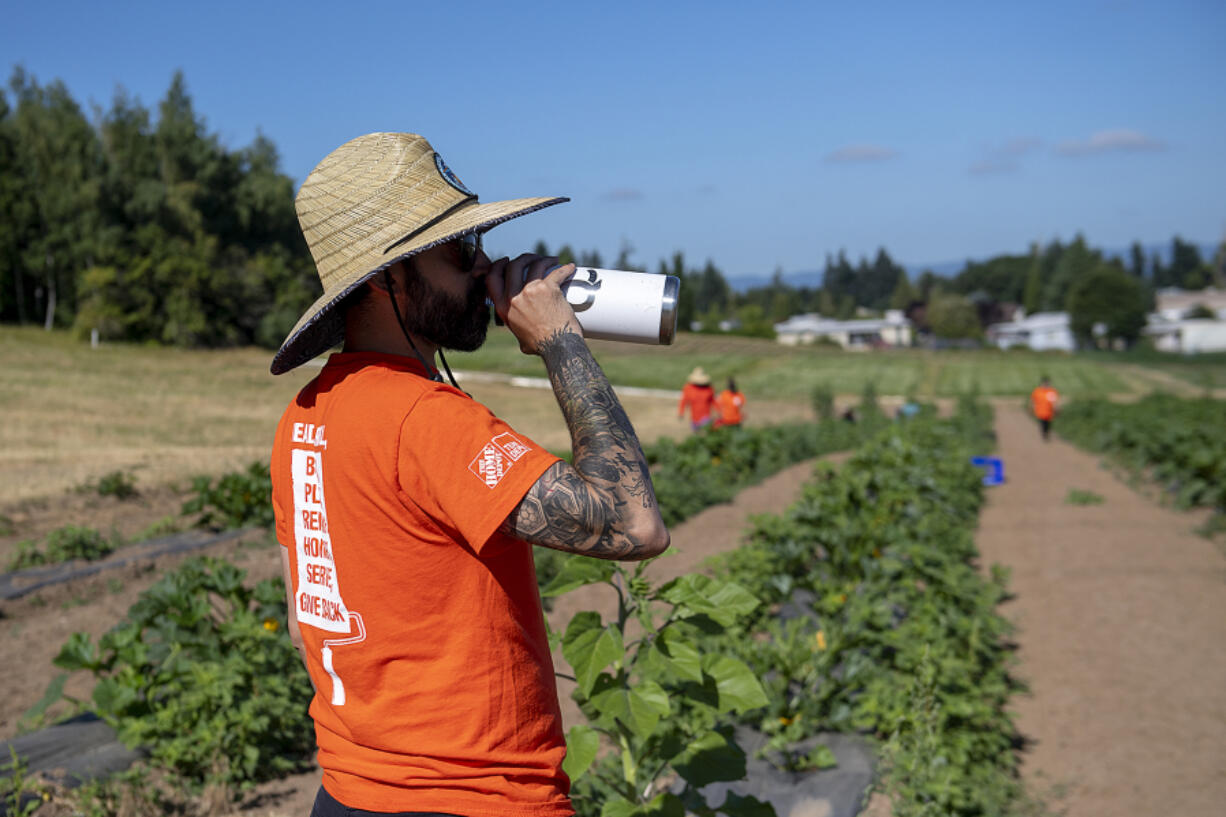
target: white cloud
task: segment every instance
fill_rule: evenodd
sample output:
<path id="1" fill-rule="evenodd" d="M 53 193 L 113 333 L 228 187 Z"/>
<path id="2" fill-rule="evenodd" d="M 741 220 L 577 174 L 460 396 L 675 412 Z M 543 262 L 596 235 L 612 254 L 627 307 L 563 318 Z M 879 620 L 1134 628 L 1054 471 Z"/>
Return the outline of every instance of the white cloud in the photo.
<path id="1" fill-rule="evenodd" d="M 1098 154 L 1115 151 L 1126 152 L 1156 151 L 1165 149 L 1166 145 L 1161 141 L 1134 130 L 1126 129 L 1103 130 L 1092 134 L 1088 140 L 1070 140 L 1057 145 L 1056 152 L 1068 156 L 1081 156 Z"/>
<path id="2" fill-rule="evenodd" d="M 842 147 L 825 156 L 826 162 L 843 163 L 881 161 L 890 159 L 898 155 L 896 151 L 890 148 L 871 144 L 856 144 Z"/>

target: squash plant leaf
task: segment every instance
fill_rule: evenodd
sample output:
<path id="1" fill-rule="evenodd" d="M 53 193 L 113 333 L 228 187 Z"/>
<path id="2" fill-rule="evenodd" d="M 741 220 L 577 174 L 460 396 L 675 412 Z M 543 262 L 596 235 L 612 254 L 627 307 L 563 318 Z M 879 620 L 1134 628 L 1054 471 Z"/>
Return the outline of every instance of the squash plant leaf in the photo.
<path id="1" fill-rule="evenodd" d="M 584 774 L 595 760 L 599 746 L 600 739 L 597 731 L 588 726 L 582 725 L 575 725 L 568 731 L 566 740 L 567 750 L 562 766 L 563 770 L 572 783 Z"/>
<path id="2" fill-rule="evenodd" d="M 582 586 L 611 580 L 615 568 L 613 563 L 603 560 L 571 555 L 563 556 L 561 569 L 546 586 L 542 587 L 540 591 L 542 597 L 551 597 L 560 595 Z"/>
<path id="3" fill-rule="evenodd" d="M 675 629 L 670 628 L 662 631 L 654 642 L 648 657 L 654 664 L 657 659 L 672 673 L 681 679 L 702 682 L 701 654 L 693 642 Z"/>
<path id="4" fill-rule="evenodd" d="M 729 817 L 776 817 L 776 811 L 770 803 L 761 801 L 751 795 L 743 796 L 739 795 L 729 790 L 724 803 L 717 810 Z"/>
<path id="5" fill-rule="evenodd" d="M 730 743 L 724 736 L 714 731 L 707 731 L 688 743 L 686 749 L 671 761 L 671 765 L 676 772 L 693 787 L 701 787 L 716 782 L 742 780 L 747 774 L 746 757 L 742 749 L 734 743 Z"/>
<path id="6" fill-rule="evenodd" d="M 590 696 L 597 677 L 604 668 L 624 656 L 624 646 L 621 632 L 614 626 L 603 627 L 599 614 L 593 611 L 585 611 L 574 615 L 563 638 L 563 654 L 574 670 L 580 691 L 585 697 Z"/>
<path id="7" fill-rule="evenodd" d="M 734 582 L 725 582 L 700 574 L 687 574 L 668 583 L 661 589 L 660 596 L 667 601 L 686 608 L 694 614 L 704 614 L 724 626 L 728 626 L 757 607 L 759 602 L 752 594 Z"/>
<path id="8" fill-rule="evenodd" d="M 730 656 L 708 655 L 703 658 L 703 671 L 715 681 L 718 692 L 718 709 L 721 713 L 731 711 L 742 713 L 767 705 L 769 700 L 759 681 L 746 664 Z"/>

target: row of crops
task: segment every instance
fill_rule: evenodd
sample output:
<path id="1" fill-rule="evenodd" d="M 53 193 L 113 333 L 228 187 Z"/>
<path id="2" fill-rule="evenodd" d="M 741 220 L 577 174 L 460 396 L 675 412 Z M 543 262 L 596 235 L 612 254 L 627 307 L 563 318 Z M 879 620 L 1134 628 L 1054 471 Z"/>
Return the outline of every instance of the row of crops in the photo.
<path id="1" fill-rule="evenodd" d="M 687 575 L 654 588 L 639 569 L 571 558 L 543 592 L 551 596 L 590 582 L 608 582 L 619 595 L 619 615 L 605 622 L 594 612 L 577 614 L 561 638 L 563 654 L 574 670 L 577 699 L 589 724 L 571 729 L 569 765 L 576 805 L 582 815 L 769 814 L 769 806 L 731 794 L 721 803 L 708 803 L 698 792 L 704 785 L 742 778 L 747 767 L 737 736 L 745 727 L 766 735 L 765 756 L 784 770 L 803 773 L 830 764 L 832 757 L 809 738 L 830 731 L 862 733 L 879 741 L 885 791 L 893 797 L 893 814 L 1003 814 L 1031 804 L 1017 778 L 1013 725 L 1004 708 L 1016 685 L 1008 676 L 1007 622 L 994 611 L 1005 592 L 1005 574 L 996 569 L 986 578 L 975 568 L 973 534 L 982 498 L 981 474 L 968 460 L 989 444 L 990 415 L 970 402 L 952 422 L 928 418 L 897 424 L 866 442 L 841 468 L 820 468 L 798 502 L 782 515 L 759 517 L 746 544 L 721 560 L 713 576 Z"/>
<path id="2" fill-rule="evenodd" d="M 1077 401 L 1062 411 L 1055 426 L 1059 433 L 1078 446 L 1102 455 L 1136 475 L 1157 482 L 1180 508 L 1205 507 L 1226 512 L 1226 402 L 1209 398 L 1189 399 L 1162 394 L 1152 394 L 1133 404 L 1114 403 L 1104 400 Z"/>
<path id="3" fill-rule="evenodd" d="M 612 584 L 622 601 L 615 621 L 590 611 L 577 614 L 556 638 L 576 682 L 575 696 L 589 723 L 571 729 L 566 766 L 581 815 L 772 814 L 768 805 L 730 793 L 721 803 L 707 803 L 698 790 L 711 782 L 741 779 L 747 767 L 737 730 L 754 729 L 768 737 L 767 758 L 783 768 L 802 773 L 833 762 L 827 750 L 796 747 L 822 731 L 857 732 L 879 741 L 886 789 L 895 797 L 895 813 L 999 814 L 1024 798 L 1015 776 L 1012 725 L 1003 709 L 1013 686 L 1006 673 L 1006 623 L 993 611 L 1004 592 L 1004 576 L 977 572 L 972 535 L 984 489 L 968 458 L 989 444 L 990 414 L 966 400 L 953 420 L 936 420 L 929 411 L 904 422 L 830 422 L 755 430 L 731 429 L 652 447 L 648 452 L 664 516 L 673 523 L 796 460 L 861 445 L 842 468 L 820 468 L 797 503 L 782 515 L 758 518 L 746 545 L 723 560 L 713 575 L 692 574 L 655 586 L 644 578 L 643 568 L 574 557 L 545 558 L 542 593 L 547 599 L 594 581 Z M 97 641 L 74 634 L 55 661 L 66 672 L 87 671 L 97 679 L 87 706 L 115 725 L 124 742 L 145 747 L 154 766 L 167 771 L 186 792 L 209 783 L 235 788 L 308 766 L 314 736 L 305 708 L 311 686 L 285 633 L 284 596 L 278 580 L 247 588 L 242 571 L 218 559 L 193 558 L 147 591 L 121 624 Z M 201 484 L 194 508 L 236 525 L 265 493 L 266 471 L 256 468 L 213 484 Z"/>

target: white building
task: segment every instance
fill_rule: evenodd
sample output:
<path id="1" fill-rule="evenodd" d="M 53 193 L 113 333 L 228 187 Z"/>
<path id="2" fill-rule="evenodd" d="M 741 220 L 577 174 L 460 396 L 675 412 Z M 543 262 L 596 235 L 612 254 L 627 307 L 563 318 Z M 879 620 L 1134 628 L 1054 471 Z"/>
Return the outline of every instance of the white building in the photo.
<path id="1" fill-rule="evenodd" d="M 1196 307 L 1203 306 L 1214 312 L 1219 320 L 1226 320 L 1226 289 L 1208 288 L 1201 290 L 1187 290 L 1172 287 L 1159 289 L 1155 292 L 1156 312 L 1167 321 L 1177 321 L 1184 318 Z"/>
<path id="2" fill-rule="evenodd" d="M 912 324 L 900 310 L 887 310 L 882 319 L 860 319 L 843 321 L 825 318 L 816 314 L 806 314 L 794 316 L 774 326 L 778 342 L 787 345 L 809 344 L 821 340 L 831 341 L 848 350 L 865 350 L 873 348 L 911 346 L 913 334 Z"/>
<path id="3" fill-rule="evenodd" d="M 1020 312 L 1021 317 L 1009 322 L 993 324 L 987 327 L 986 332 L 989 341 L 1001 349 L 1020 347 L 1041 351 L 1051 350 L 1072 351 L 1076 348 L 1075 340 L 1071 329 L 1070 315 L 1066 312 L 1040 312 L 1027 316 Z"/>
<path id="4" fill-rule="evenodd" d="M 1202 319 L 1169 319 L 1160 312 L 1149 316 L 1149 322 L 1143 333 L 1152 338 L 1155 348 L 1161 351 L 1189 354 L 1226 351 L 1226 320 Z"/>

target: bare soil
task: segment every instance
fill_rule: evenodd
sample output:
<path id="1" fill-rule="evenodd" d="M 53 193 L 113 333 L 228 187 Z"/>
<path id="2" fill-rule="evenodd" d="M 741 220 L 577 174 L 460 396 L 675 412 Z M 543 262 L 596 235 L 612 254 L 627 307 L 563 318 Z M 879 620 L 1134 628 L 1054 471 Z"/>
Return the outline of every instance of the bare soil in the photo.
<path id="1" fill-rule="evenodd" d="M 1194 530 L 1203 515 L 1180 513 L 1132 490 L 1091 456 L 1058 439 L 1043 444 L 1035 424 L 1011 401 L 996 406 L 996 427 L 1007 483 L 991 489 L 977 539 L 985 564 L 995 562 L 1010 566 L 1012 598 L 1001 611 L 1017 625 L 1018 675 L 1030 686 L 1030 693 L 1015 699 L 1015 715 L 1024 739 L 1023 773 L 1034 789 L 1067 788 L 1062 804 L 1071 817 L 1177 814 L 1222 814 L 1226 804 L 1226 617 L 1226 558 Z M 1071 489 L 1095 492 L 1106 500 L 1100 505 L 1079 506 L 1065 503 Z"/>

